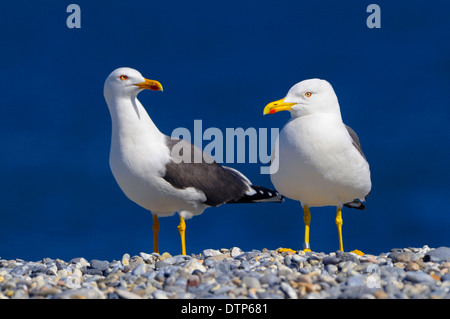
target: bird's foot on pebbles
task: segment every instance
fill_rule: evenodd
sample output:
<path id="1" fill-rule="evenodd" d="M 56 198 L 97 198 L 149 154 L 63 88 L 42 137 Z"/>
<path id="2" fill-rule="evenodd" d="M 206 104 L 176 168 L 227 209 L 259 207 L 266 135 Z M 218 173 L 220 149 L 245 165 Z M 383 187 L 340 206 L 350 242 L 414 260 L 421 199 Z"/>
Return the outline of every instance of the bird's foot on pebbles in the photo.
<path id="1" fill-rule="evenodd" d="M 353 253 L 359 256 L 363 256 L 365 254 L 361 251 L 356 249 L 354 250 L 352 250 L 351 253 Z"/>

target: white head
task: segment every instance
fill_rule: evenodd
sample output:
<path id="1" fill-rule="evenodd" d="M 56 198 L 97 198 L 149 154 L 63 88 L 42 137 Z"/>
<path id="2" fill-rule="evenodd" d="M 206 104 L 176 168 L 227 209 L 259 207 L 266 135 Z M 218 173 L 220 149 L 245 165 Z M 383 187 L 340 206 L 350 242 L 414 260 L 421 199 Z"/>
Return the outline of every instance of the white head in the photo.
<path id="1" fill-rule="evenodd" d="M 163 90 L 162 85 L 158 81 L 145 79 L 140 72 L 134 69 L 126 67 L 122 67 L 115 70 L 109 75 L 104 84 L 104 95 L 107 102 L 114 99 L 121 98 L 135 98 L 139 92 L 145 89 L 155 90 L 153 91 Z"/>
<path id="2" fill-rule="evenodd" d="M 293 118 L 311 114 L 324 113 L 331 113 L 340 116 L 340 110 L 337 97 L 331 85 L 327 81 L 319 79 L 310 79 L 299 82 L 290 89 L 285 98 L 269 103 L 264 109 L 263 114 L 272 114 L 281 111 L 289 110 Z"/>

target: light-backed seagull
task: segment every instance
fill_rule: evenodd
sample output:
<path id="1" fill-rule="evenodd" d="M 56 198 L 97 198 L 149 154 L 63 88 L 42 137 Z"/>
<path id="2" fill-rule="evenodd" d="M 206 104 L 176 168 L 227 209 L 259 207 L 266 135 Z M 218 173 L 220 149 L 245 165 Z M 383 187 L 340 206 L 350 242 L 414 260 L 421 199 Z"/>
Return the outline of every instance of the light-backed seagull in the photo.
<path id="1" fill-rule="evenodd" d="M 272 152 L 272 165 L 276 164 L 271 175 L 271 179 L 276 189 L 283 195 L 289 198 L 300 201 L 304 211 L 305 238 L 303 247 L 305 251 L 310 251 L 309 232 L 311 217 L 309 207 L 328 206 L 337 206 L 337 212 L 335 221 L 338 228 L 339 242 L 339 249 L 343 251 L 342 228 L 342 214 L 341 210 L 343 206 L 360 209 L 366 209 L 362 202 L 369 195 L 371 188 L 371 182 L 369 165 L 363 153 L 358 137 L 354 131 L 343 123 L 337 97 L 332 87 L 327 81 L 318 79 L 310 79 L 298 83 L 291 88 L 285 98 L 269 103 L 264 109 L 263 114 L 271 114 L 281 111 L 287 111 L 291 112 L 291 118 L 281 131 L 275 145 L 274 150 L 278 149 L 280 153 Z"/>

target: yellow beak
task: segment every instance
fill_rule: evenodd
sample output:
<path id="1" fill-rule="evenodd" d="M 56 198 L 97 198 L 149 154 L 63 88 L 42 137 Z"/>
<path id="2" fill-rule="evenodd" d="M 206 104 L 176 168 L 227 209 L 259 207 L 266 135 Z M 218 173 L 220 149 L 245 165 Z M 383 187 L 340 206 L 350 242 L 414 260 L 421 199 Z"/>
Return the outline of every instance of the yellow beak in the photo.
<path id="1" fill-rule="evenodd" d="M 277 112 L 291 110 L 291 107 L 297 103 L 288 103 L 284 102 L 284 99 L 281 99 L 270 103 L 264 108 L 263 115 L 269 114 L 273 114 Z"/>
<path id="2" fill-rule="evenodd" d="M 137 86 L 141 89 L 149 89 L 155 91 L 163 91 L 163 88 L 160 82 L 153 80 L 145 79 L 145 81 L 140 83 L 134 84 Z"/>

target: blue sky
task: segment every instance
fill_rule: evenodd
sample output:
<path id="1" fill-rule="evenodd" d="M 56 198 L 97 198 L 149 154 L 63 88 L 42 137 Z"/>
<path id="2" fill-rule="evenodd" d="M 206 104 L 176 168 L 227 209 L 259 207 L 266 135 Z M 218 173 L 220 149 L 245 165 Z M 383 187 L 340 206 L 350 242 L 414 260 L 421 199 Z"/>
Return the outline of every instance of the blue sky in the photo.
<path id="1" fill-rule="evenodd" d="M 449 246 L 450 215 L 446 204 L 450 196 L 449 173 L 450 64 L 449 23 L 450 2 L 402 1 L 376 1 L 381 9 L 381 29 L 369 29 L 366 24 L 368 1 L 314 1 L 230 1 L 219 3 L 200 1 L 127 2 L 123 1 L 39 1 L 28 4 L 5 2 L 0 5 L 1 50 L 0 165 L 0 258 L 40 259 L 48 256 L 68 260 L 74 257 L 117 259 L 124 253 L 152 252 L 151 214 L 130 201 L 121 193 L 110 171 L 108 162 L 111 124 L 108 110 L 103 97 L 103 82 L 111 71 L 122 66 L 137 68 L 145 77 L 161 81 L 165 92 L 142 92 L 139 98 L 160 130 L 169 135 L 177 127 L 193 128 L 195 120 L 202 120 L 203 128 L 215 127 L 225 132 L 226 128 L 281 128 L 289 118 L 288 112 L 262 117 L 262 110 L 268 102 L 284 97 L 290 87 L 301 80 L 314 77 L 326 79 L 333 85 L 339 99 L 344 122 L 357 132 L 371 167 L 373 188 L 364 212 L 344 208 L 344 247 L 377 254 L 395 247 L 422 246 Z M 229 248 L 237 246 L 245 250 L 282 247 L 301 248 L 304 229 L 300 204 L 288 199 L 284 204 L 232 205 L 208 209 L 202 215 L 187 222 L 187 251 L 197 253 L 207 248 Z M 333 207 L 312 208 L 311 245 L 313 250 L 331 252 L 339 248 Z M 178 217 L 161 219 L 160 250 L 180 254 L 180 242 L 177 229 Z M 228 164 L 240 170 L 255 184 L 272 187 L 269 176 L 260 174 L 260 163 Z M 66 7 L 73 2 L 81 7 L 81 29 L 68 29 Z"/>

